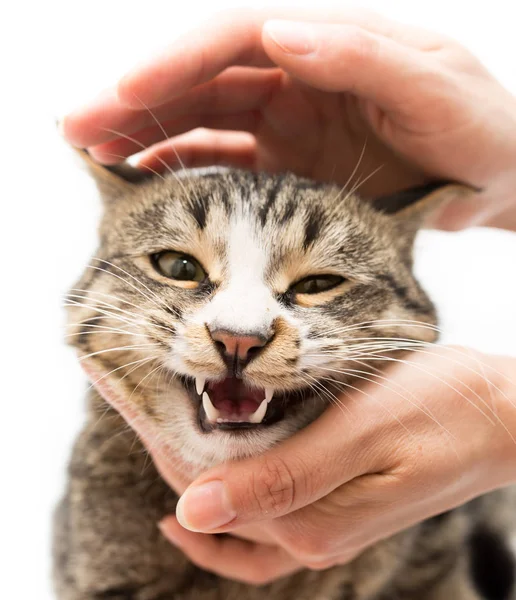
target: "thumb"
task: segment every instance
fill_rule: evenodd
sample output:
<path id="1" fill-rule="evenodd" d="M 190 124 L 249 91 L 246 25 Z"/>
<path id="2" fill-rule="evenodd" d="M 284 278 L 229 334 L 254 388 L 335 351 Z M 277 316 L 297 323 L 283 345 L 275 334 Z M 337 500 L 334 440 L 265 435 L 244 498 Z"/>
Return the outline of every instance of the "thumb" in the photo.
<path id="1" fill-rule="evenodd" d="M 346 421 L 338 407 L 331 406 L 318 420 L 286 441 L 260 456 L 219 466 L 207 471 L 191 484 L 178 502 L 176 516 L 182 526 L 192 531 L 215 533 L 232 530 L 243 525 L 282 516 L 315 502 L 346 482 L 367 471 L 375 455 L 371 447 L 366 419 L 361 411 L 346 413 Z"/>
<path id="2" fill-rule="evenodd" d="M 375 103 L 384 110 L 398 113 L 403 110 L 417 111 L 415 106 L 407 106 L 407 97 L 416 102 L 413 92 L 414 76 L 419 79 L 424 72 L 432 69 L 431 63 L 422 51 L 356 25 L 342 24 L 325 24 L 280 20 L 270 20 L 265 23 L 262 32 L 262 42 L 266 52 L 275 63 L 296 78 L 318 89 L 335 92 L 349 92 Z M 404 98 L 403 107 L 399 99 Z"/>

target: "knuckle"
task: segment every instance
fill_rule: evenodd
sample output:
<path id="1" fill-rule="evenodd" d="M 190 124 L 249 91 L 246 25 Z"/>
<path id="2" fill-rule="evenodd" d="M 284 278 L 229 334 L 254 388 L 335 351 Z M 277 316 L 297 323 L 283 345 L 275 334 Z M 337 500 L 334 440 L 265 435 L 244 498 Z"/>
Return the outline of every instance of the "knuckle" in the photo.
<path id="1" fill-rule="evenodd" d="M 296 483 L 288 466 L 282 459 L 276 457 L 265 459 L 262 463 L 261 468 L 252 481 L 252 492 L 256 505 L 262 514 L 288 513 L 294 505 L 295 499 L 295 489 Z"/>

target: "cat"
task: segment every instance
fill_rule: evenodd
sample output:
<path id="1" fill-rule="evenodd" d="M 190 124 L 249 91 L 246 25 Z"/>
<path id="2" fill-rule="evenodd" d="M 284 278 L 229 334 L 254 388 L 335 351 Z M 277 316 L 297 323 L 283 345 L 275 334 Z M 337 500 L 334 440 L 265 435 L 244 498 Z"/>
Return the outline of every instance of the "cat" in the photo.
<path id="1" fill-rule="evenodd" d="M 89 392 L 87 422 L 73 449 L 66 494 L 55 514 L 54 579 L 58 600 L 412 600 L 451 600 L 509 599 L 514 592 L 514 565 L 505 537 L 514 507 L 512 490 L 500 491 L 429 520 L 372 547 L 349 564 L 322 571 L 305 570 L 260 588 L 227 580 L 197 568 L 161 536 L 156 523 L 175 510 L 177 495 L 162 481 L 137 437 L 115 409 L 123 408 L 187 466 L 191 479 L 212 465 L 261 453 L 314 421 L 361 372 L 374 377 L 382 360 L 437 340 L 437 318 L 434 306 L 413 275 L 413 241 L 426 213 L 439 202 L 468 190 L 455 184 L 433 184 L 375 200 L 361 199 L 356 190 L 299 178 L 291 174 L 271 175 L 232 169 L 148 176 L 126 165 L 107 169 L 82 153 L 104 202 L 99 251 L 68 296 L 69 337 L 94 385 Z"/>

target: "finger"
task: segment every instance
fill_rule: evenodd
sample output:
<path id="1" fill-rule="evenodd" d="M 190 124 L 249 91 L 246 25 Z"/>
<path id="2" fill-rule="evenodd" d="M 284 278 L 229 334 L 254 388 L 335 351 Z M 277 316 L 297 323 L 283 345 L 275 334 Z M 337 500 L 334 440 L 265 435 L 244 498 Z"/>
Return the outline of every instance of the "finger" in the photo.
<path id="1" fill-rule="evenodd" d="M 254 522 L 276 518 L 308 505 L 325 496 L 339 486 L 376 466 L 381 469 L 387 456 L 377 454 L 380 443 L 379 436 L 375 435 L 367 419 L 368 410 L 363 400 L 347 403 L 348 410 L 344 413 L 336 406 L 329 407 L 322 416 L 306 428 L 265 454 L 228 465 L 221 465 L 203 474 L 188 488 L 179 501 L 176 513 L 181 525 L 193 531 L 229 531 L 239 526 Z M 385 426 L 385 435 L 394 426 L 387 417 L 377 419 Z"/>
<path id="2" fill-rule="evenodd" d="M 88 148 L 89 153 L 97 161 L 104 164 L 114 164 L 132 155 L 148 148 L 153 144 L 198 128 L 203 128 L 246 132 L 251 133 L 255 131 L 261 116 L 256 112 L 249 112 L 221 115 L 188 115 L 141 131 L 131 136 L 126 136 L 108 143 Z"/>
<path id="3" fill-rule="evenodd" d="M 139 99 L 151 107 L 162 104 L 192 88 L 213 78 L 230 66 L 243 65 L 263 68 L 274 66 L 269 54 L 264 51 L 261 36 L 262 25 L 269 19 L 294 19 L 302 21 L 348 23 L 363 27 L 372 32 L 396 37 L 410 44 L 435 43 L 436 35 L 402 25 L 369 11 L 361 9 L 301 9 L 297 7 L 292 9 L 243 10 L 229 11 L 211 19 L 209 23 L 181 38 L 164 53 L 126 75 L 118 84 L 118 95 L 122 104 L 134 109 L 140 108 Z"/>
<path id="4" fill-rule="evenodd" d="M 217 536 L 195 533 L 185 530 L 177 521 L 175 517 L 167 517 L 159 525 L 160 529 L 165 537 L 173 544 L 179 547 L 193 563 L 205 570 L 215 573 L 220 576 L 253 585 L 264 585 L 274 580 L 296 572 L 302 567 L 284 551 L 278 547 L 244 541 L 231 536 Z"/>
<path id="5" fill-rule="evenodd" d="M 140 103 L 137 111 L 121 105 L 113 89 L 106 90 L 86 106 L 75 111 L 65 117 L 60 124 L 65 138 L 76 147 L 96 146 L 118 138 L 116 132 L 129 135 L 154 125 L 158 122 L 168 121 L 189 114 L 227 114 L 257 110 L 267 102 L 281 78 L 281 71 L 277 69 L 260 70 L 249 68 L 234 68 L 228 70 L 209 82 L 195 88 L 168 103 L 150 110 Z"/>
<path id="6" fill-rule="evenodd" d="M 254 169 L 256 164 L 256 139 L 251 135 L 238 132 L 221 132 L 206 130 L 198 130 L 155 145 L 140 157 L 138 167 L 161 173 L 166 170 L 166 165 L 175 168 L 194 168 L 217 165 L 223 165 L 246 169 Z"/>
<path id="7" fill-rule="evenodd" d="M 212 79 L 228 67 L 242 65 L 257 67 L 270 67 L 274 66 L 261 47 L 261 26 L 264 19 L 257 19 L 254 11 L 241 11 L 234 13 L 236 17 L 218 19 L 181 38 L 165 53 L 127 75 L 119 82 L 117 92 L 122 103 L 131 108 L 138 108 L 139 99 L 151 107 L 162 104 L 196 86 Z"/>
<path id="8" fill-rule="evenodd" d="M 390 38 L 353 25 L 345 24 L 310 24 L 277 20 L 266 22 L 263 31 L 263 45 L 271 59 L 293 76 L 314 87 L 330 92 L 349 92 L 373 102 L 384 110 L 401 112 L 407 106 L 413 111 L 419 109 L 421 103 L 427 102 L 427 97 L 421 95 L 417 98 L 412 94 L 414 83 L 424 79 L 425 74 L 433 72 L 433 64 L 425 54 L 414 48 L 405 46 Z M 414 98 L 413 102 L 400 103 L 400 98 Z"/>

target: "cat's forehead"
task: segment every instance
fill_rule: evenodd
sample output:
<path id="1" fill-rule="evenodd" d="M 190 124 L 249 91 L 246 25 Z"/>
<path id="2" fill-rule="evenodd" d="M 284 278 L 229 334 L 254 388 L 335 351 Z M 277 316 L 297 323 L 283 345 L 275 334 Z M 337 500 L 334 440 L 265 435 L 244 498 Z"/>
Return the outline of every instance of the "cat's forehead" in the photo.
<path id="1" fill-rule="evenodd" d="M 133 254 L 144 254 L 169 249 L 191 254 L 200 260 L 202 256 L 225 258 L 230 250 L 242 253 L 243 257 L 252 250 L 265 251 L 269 265 L 279 265 L 306 255 L 318 261 L 328 257 L 365 256 L 364 248 L 371 250 L 380 240 L 376 213 L 362 201 L 338 187 L 302 179 L 290 174 L 272 175 L 234 170 L 198 175 L 169 176 L 141 189 L 140 193 L 113 215 L 108 215 L 103 228 L 114 252 Z"/>
<path id="2" fill-rule="evenodd" d="M 307 245 L 316 236 L 319 228 L 331 219 L 356 218 L 356 198 L 335 186 L 299 178 L 291 174 L 272 175 L 233 170 L 227 172 L 209 173 L 192 177 L 183 176 L 176 179 L 169 176 L 165 182 L 156 182 L 150 191 L 144 191 L 141 206 L 130 212 L 138 219 L 140 227 L 159 225 L 159 221 L 171 216 L 180 219 L 180 225 L 193 225 L 202 230 L 208 227 L 211 221 L 234 221 L 240 218 L 250 218 L 260 229 L 284 227 L 294 222 L 297 228 L 303 220 Z M 145 218 L 139 219 L 142 212 Z"/>
<path id="3" fill-rule="evenodd" d="M 300 219 L 308 219 L 313 222 L 322 216 L 323 212 L 330 212 L 339 206 L 336 200 L 339 191 L 333 186 L 299 178 L 291 174 L 270 175 L 245 171 L 232 170 L 227 172 L 209 173 L 194 179 L 173 182 L 179 201 L 177 208 L 192 212 L 199 226 L 203 228 L 209 223 L 210 213 L 221 212 L 228 221 L 248 216 L 256 223 L 257 229 L 262 228 L 283 226 Z"/>

